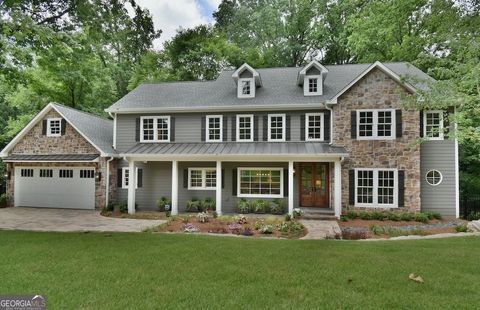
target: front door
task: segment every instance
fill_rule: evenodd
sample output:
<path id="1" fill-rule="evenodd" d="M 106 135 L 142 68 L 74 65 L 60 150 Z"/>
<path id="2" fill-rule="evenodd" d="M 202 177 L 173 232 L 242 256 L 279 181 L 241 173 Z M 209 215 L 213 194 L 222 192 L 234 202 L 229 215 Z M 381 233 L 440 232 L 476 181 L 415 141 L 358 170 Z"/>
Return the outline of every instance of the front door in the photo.
<path id="1" fill-rule="evenodd" d="M 301 207 L 312 207 L 329 208 L 329 163 L 302 163 L 300 166 L 300 203 Z"/>

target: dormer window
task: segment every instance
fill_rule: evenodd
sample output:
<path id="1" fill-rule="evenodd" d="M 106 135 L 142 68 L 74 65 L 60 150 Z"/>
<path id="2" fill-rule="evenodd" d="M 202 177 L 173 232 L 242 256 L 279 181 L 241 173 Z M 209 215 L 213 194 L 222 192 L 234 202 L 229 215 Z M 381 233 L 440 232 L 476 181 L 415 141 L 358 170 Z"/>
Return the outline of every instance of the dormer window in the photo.
<path id="1" fill-rule="evenodd" d="M 247 64 L 244 64 L 233 73 L 232 76 L 237 86 L 237 98 L 255 98 L 256 88 L 261 87 L 262 85 L 259 73 L 257 71 Z"/>
<path id="2" fill-rule="evenodd" d="M 254 82 L 253 78 L 241 78 L 243 79 L 239 79 L 238 90 L 238 98 L 254 98 L 255 96 L 255 91 Z"/>
<path id="3" fill-rule="evenodd" d="M 323 85 L 327 75 L 328 71 L 326 68 L 315 60 L 314 60 L 308 64 L 299 72 L 298 77 L 298 85 L 303 87 L 304 92 L 304 96 L 318 96 L 323 94 Z"/>
<path id="4" fill-rule="evenodd" d="M 318 78 L 314 77 L 316 78 L 308 78 L 308 85 L 309 93 L 317 93 L 318 91 Z"/>

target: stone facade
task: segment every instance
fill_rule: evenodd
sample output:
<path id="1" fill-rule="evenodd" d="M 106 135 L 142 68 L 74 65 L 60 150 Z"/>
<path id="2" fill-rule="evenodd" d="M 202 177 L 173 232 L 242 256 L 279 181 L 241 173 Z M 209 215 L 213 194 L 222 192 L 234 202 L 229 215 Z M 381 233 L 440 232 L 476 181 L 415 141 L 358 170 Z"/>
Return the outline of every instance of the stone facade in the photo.
<path id="1" fill-rule="evenodd" d="M 405 171 L 405 208 L 414 211 L 420 211 L 421 202 L 420 197 L 420 147 L 417 141 L 420 134 L 420 116 L 417 110 L 405 110 L 401 102 L 401 92 L 407 92 L 404 88 L 382 71 L 378 69 L 374 69 L 338 99 L 338 104 L 334 107 L 333 134 L 333 144 L 345 147 L 349 155 L 342 164 L 342 206 L 344 210 L 349 207 L 349 170 L 355 168 L 395 168 Z M 351 111 L 362 109 L 402 109 L 403 136 L 392 140 L 372 140 L 368 141 L 351 139 Z"/>

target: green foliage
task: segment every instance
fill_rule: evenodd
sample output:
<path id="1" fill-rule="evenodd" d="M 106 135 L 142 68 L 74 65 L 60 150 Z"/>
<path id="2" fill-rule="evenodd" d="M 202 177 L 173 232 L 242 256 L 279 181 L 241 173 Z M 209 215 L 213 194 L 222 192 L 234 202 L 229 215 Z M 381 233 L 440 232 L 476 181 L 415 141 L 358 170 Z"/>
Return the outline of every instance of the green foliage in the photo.
<path id="1" fill-rule="evenodd" d="M 371 214 L 371 218 L 375 220 L 378 220 L 383 221 L 385 219 L 386 215 L 384 212 L 378 211 L 373 211 Z"/>
<path id="2" fill-rule="evenodd" d="M 165 206 L 167 205 L 171 206 L 171 200 L 168 198 L 164 196 L 163 196 L 158 200 L 157 201 L 157 207 L 158 207 L 160 211 L 165 211 Z M 170 209 L 169 211 L 171 211 Z"/>
<path id="3" fill-rule="evenodd" d="M 427 214 L 423 213 L 416 213 L 414 219 L 415 217 L 415 221 L 425 223 L 427 223 L 429 219 L 429 216 Z"/>
<path id="4" fill-rule="evenodd" d="M 201 206 L 202 211 L 211 211 L 215 210 L 216 205 L 215 200 L 212 199 L 214 198 L 208 197 L 201 201 L 200 207 Z"/>
<path id="5" fill-rule="evenodd" d="M 457 232 L 468 232 L 469 230 L 466 224 L 462 224 L 455 226 L 456 233 Z"/>
<path id="6" fill-rule="evenodd" d="M 285 211 L 285 203 L 284 199 L 277 198 L 273 200 L 271 205 L 270 206 L 270 212 L 273 214 L 283 214 Z"/>
<path id="7" fill-rule="evenodd" d="M 467 220 L 470 221 L 480 220 L 480 212 L 477 212 L 474 211 L 470 212 L 467 216 Z"/>
<path id="8" fill-rule="evenodd" d="M 387 214 L 387 219 L 391 221 L 399 221 L 401 220 L 401 216 L 397 213 L 391 212 Z"/>
<path id="9" fill-rule="evenodd" d="M 188 212 L 196 212 L 201 211 L 201 201 L 195 198 L 192 199 L 187 201 L 186 206 L 187 213 Z"/>
<path id="10" fill-rule="evenodd" d="M 251 208 L 254 213 L 268 213 L 270 210 L 270 203 L 268 200 L 258 199 L 251 202 Z"/>
<path id="11" fill-rule="evenodd" d="M 347 211 L 347 214 L 346 214 L 349 219 L 356 219 L 358 217 L 358 213 L 356 211 L 351 210 Z"/>
<path id="12" fill-rule="evenodd" d="M 370 212 L 364 211 L 362 211 L 358 213 L 358 217 L 363 220 L 371 220 L 372 218 L 372 213 Z"/>
<path id="13" fill-rule="evenodd" d="M 244 198 L 242 198 L 237 201 L 236 208 L 237 212 L 243 214 L 250 213 L 251 209 L 250 204 L 248 200 Z"/>
<path id="14" fill-rule="evenodd" d="M 401 221 L 410 221 L 414 219 L 414 217 L 411 213 L 405 212 L 403 213 L 401 213 L 400 216 Z"/>
<path id="15" fill-rule="evenodd" d="M 4 208 L 7 207 L 8 199 L 9 198 L 7 194 L 5 193 L 4 193 L 0 195 L 0 208 Z"/>
<path id="16" fill-rule="evenodd" d="M 119 208 L 120 213 L 127 213 L 128 211 L 128 205 L 125 203 L 120 204 L 118 206 L 118 210 Z"/>

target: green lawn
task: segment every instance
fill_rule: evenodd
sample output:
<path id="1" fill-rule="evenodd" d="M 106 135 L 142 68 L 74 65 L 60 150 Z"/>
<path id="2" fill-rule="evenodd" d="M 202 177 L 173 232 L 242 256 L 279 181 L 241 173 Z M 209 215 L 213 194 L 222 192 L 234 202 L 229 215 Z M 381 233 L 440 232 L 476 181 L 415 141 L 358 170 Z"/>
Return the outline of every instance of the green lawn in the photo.
<path id="1" fill-rule="evenodd" d="M 0 294 L 43 294 L 47 296 L 49 306 L 54 309 L 139 309 L 204 308 L 262 309 L 283 308 L 289 309 L 314 308 L 402 308 L 406 309 L 427 308 L 474 308 L 480 306 L 480 238 L 455 238 L 436 240 L 381 242 L 335 241 L 268 240 L 221 237 L 210 237 L 187 235 L 142 234 L 43 233 L 0 231 Z M 407 279 L 413 271 L 425 279 L 425 284 L 418 284 Z"/>

